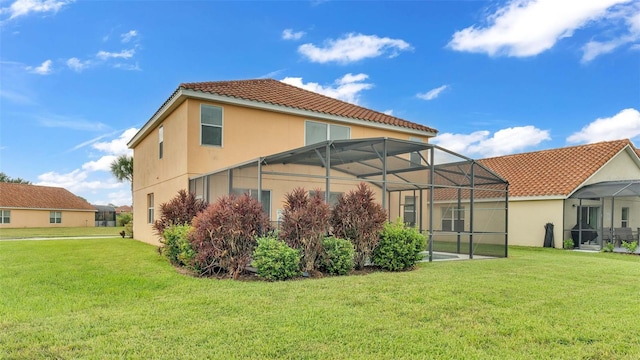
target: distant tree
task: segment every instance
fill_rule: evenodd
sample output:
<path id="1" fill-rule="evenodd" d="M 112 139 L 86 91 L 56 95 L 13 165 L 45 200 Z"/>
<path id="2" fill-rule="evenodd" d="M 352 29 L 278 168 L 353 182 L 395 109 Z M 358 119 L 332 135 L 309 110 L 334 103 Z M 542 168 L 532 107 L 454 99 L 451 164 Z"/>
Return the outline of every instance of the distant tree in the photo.
<path id="1" fill-rule="evenodd" d="M 110 168 L 111 172 L 120 182 L 129 181 L 131 189 L 132 201 L 133 203 L 133 157 L 126 155 L 121 155 L 112 162 Z"/>
<path id="2" fill-rule="evenodd" d="M 0 182 L 11 183 L 27 184 L 31 184 L 31 182 L 23 179 L 21 178 L 12 178 L 3 172 L 0 172 Z"/>

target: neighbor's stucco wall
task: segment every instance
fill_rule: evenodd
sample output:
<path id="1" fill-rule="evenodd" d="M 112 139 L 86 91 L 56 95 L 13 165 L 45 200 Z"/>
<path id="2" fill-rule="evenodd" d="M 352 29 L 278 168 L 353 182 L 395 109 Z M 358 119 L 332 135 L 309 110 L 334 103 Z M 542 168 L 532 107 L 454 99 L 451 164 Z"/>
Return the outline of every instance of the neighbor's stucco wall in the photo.
<path id="1" fill-rule="evenodd" d="M 635 154 L 630 154 L 625 150 L 618 154 L 601 168 L 590 178 L 586 181 L 585 185 L 606 181 L 610 181 L 640 179 L 640 168 L 636 162 L 632 158 Z"/>
<path id="2" fill-rule="evenodd" d="M 10 222 L 9 224 L 0 224 L 0 228 L 48 227 L 95 227 L 95 212 L 91 211 L 48 210 L 7 209 L 2 209 L 11 211 Z M 61 223 L 50 223 L 50 211 L 61 211 Z"/>
<path id="3" fill-rule="evenodd" d="M 187 99 L 180 105 L 134 147 L 134 157 L 133 203 L 134 211 L 134 238 L 153 244 L 160 244 L 147 220 L 147 194 L 154 193 L 154 210 L 158 219 L 160 204 L 168 201 L 174 197 L 179 189 L 188 189 L 189 185 L 188 179 L 200 175 L 236 165 L 259 157 L 273 154 L 304 146 L 305 120 L 309 120 L 332 124 L 329 121 L 194 99 Z M 223 107 L 223 146 L 200 146 L 200 107 L 202 103 Z M 387 137 L 408 140 L 417 136 L 407 132 L 372 128 L 368 126 L 336 123 L 351 128 L 351 138 Z M 275 219 L 275 211 L 281 207 L 281 190 L 269 185 L 273 188 L 272 201 L 272 215 Z M 164 129 L 164 159 L 158 159 L 158 128 L 161 124 Z M 428 136 L 421 139 L 427 143 Z"/>
<path id="4" fill-rule="evenodd" d="M 540 247 L 544 246 L 545 226 L 548 222 L 554 224 L 554 238 L 556 248 L 562 248 L 563 222 L 564 201 L 560 199 L 556 200 L 513 200 L 509 202 L 509 225 L 508 223 L 509 245 L 533 246 Z"/>

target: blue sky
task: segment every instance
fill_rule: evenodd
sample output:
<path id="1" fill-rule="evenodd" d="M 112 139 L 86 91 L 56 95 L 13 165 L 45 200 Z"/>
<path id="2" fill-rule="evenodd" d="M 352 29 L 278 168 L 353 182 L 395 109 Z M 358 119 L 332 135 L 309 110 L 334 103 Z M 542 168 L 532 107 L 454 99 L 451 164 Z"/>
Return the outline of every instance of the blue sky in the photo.
<path id="1" fill-rule="evenodd" d="M 62 186 L 96 204 L 130 204 L 129 184 L 117 183 L 107 168 L 117 155 L 129 152 L 125 144 L 182 82 L 273 78 L 438 129 L 441 133 L 432 142 L 474 158 L 479 158 L 629 137 L 640 146 L 640 1 L 614 0 L 415 1 L 407 2 L 321 1 L 253 2 L 0 0 L 0 171 L 41 185 Z"/>

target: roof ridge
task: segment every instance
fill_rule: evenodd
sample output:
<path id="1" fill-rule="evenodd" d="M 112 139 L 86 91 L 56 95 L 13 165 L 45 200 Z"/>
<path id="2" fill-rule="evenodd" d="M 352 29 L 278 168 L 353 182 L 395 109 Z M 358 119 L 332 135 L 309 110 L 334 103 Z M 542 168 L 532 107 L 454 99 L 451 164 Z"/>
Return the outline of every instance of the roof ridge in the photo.
<path id="1" fill-rule="evenodd" d="M 504 158 L 524 155 L 538 153 L 544 153 L 556 151 L 564 151 L 577 148 L 594 146 L 612 143 L 623 143 L 628 144 L 634 146 L 627 137 L 626 139 L 608 140 L 591 143 L 575 145 L 570 146 L 545 149 L 505 155 L 491 157 L 479 159 L 480 160 L 486 160 Z"/>

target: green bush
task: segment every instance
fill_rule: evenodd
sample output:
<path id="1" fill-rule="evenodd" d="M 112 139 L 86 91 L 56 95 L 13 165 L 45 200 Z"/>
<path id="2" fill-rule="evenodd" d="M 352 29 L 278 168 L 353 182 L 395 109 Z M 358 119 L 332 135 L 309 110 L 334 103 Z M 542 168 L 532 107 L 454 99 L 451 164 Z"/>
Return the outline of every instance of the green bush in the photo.
<path id="1" fill-rule="evenodd" d="M 285 243 L 274 237 L 262 237 L 257 239 L 257 246 L 254 251 L 253 256 L 252 266 L 257 268 L 257 272 L 259 276 L 271 281 L 284 280 L 291 278 L 300 274 L 300 267 L 301 255 L 299 251 L 290 247 Z"/>
<path id="2" fill-rule="evenodd" d="M 396 271 L 409 269 L 422 259 L 420 253 L 426 248 L 426 239 L 419 231 L 414 228 L 408 227 L 399 220 L 394 223 L 386 223 L 380 235 L 380 239 L 378 245 L 373 252 L 373 263 L 387 270 Z"/>
<path id="3" fill-rule="evenodd" d="M 130 238 L 133 238 L 133 223 L 132 221 L 128 223 L 124 226 L 125 237 L 126 236 Z"/>
<path id="4" fill-rule="evenodd" d="M 563 245 L 564 249 L 574 249 L 574 247 L 575 245 L 573 240 L 571 239 L 567 239 L 563 241 Z"/>
<path id="5" fill-rule="evenodd" d="M 328 237 L 323 240 L 322 245 L 323 248 L 319 260 L 321 271 L 334 275 L 346 275 L 354 268 L 354 259 L 355 251 L 353 245 L 349 240 L 332 237 Z"/>
<path id="6" fill-rule="evenodd" d="M 628 242 L 623 240 L 621 246 L 626 249 L 629 253 L 635 253 L 638 247 L 638 242 L 636 241 Z"/>
<path id="7" fill-rule="evenodd" d="M 194 261 L 196 254 L 191 245 L 188 238 L 189 234 L 192 229 L 191 225 L 186 224 L 182 225 L 175 225 L 165 228 L 163 236 L 165 240 L 164 245 L 161 249 L 161 254 L 167 257 L 172 264 L 184 267 L 194 268 Z"/>
<path id="8" fill-rule="evenodd" d="M 613 252 L 614 250 L 614 244 L 611 242 L 609 242 L 605 244 L 602 250 L 604 252 Z"/>
<path id="9" fill-rule="evenodd" d="M 118 214 L 116 218 L 116 222 L 117 226 L 124 227 L 128 223 L 133 221 L 133 214 L 129 212 L 125 212 Z"/>

